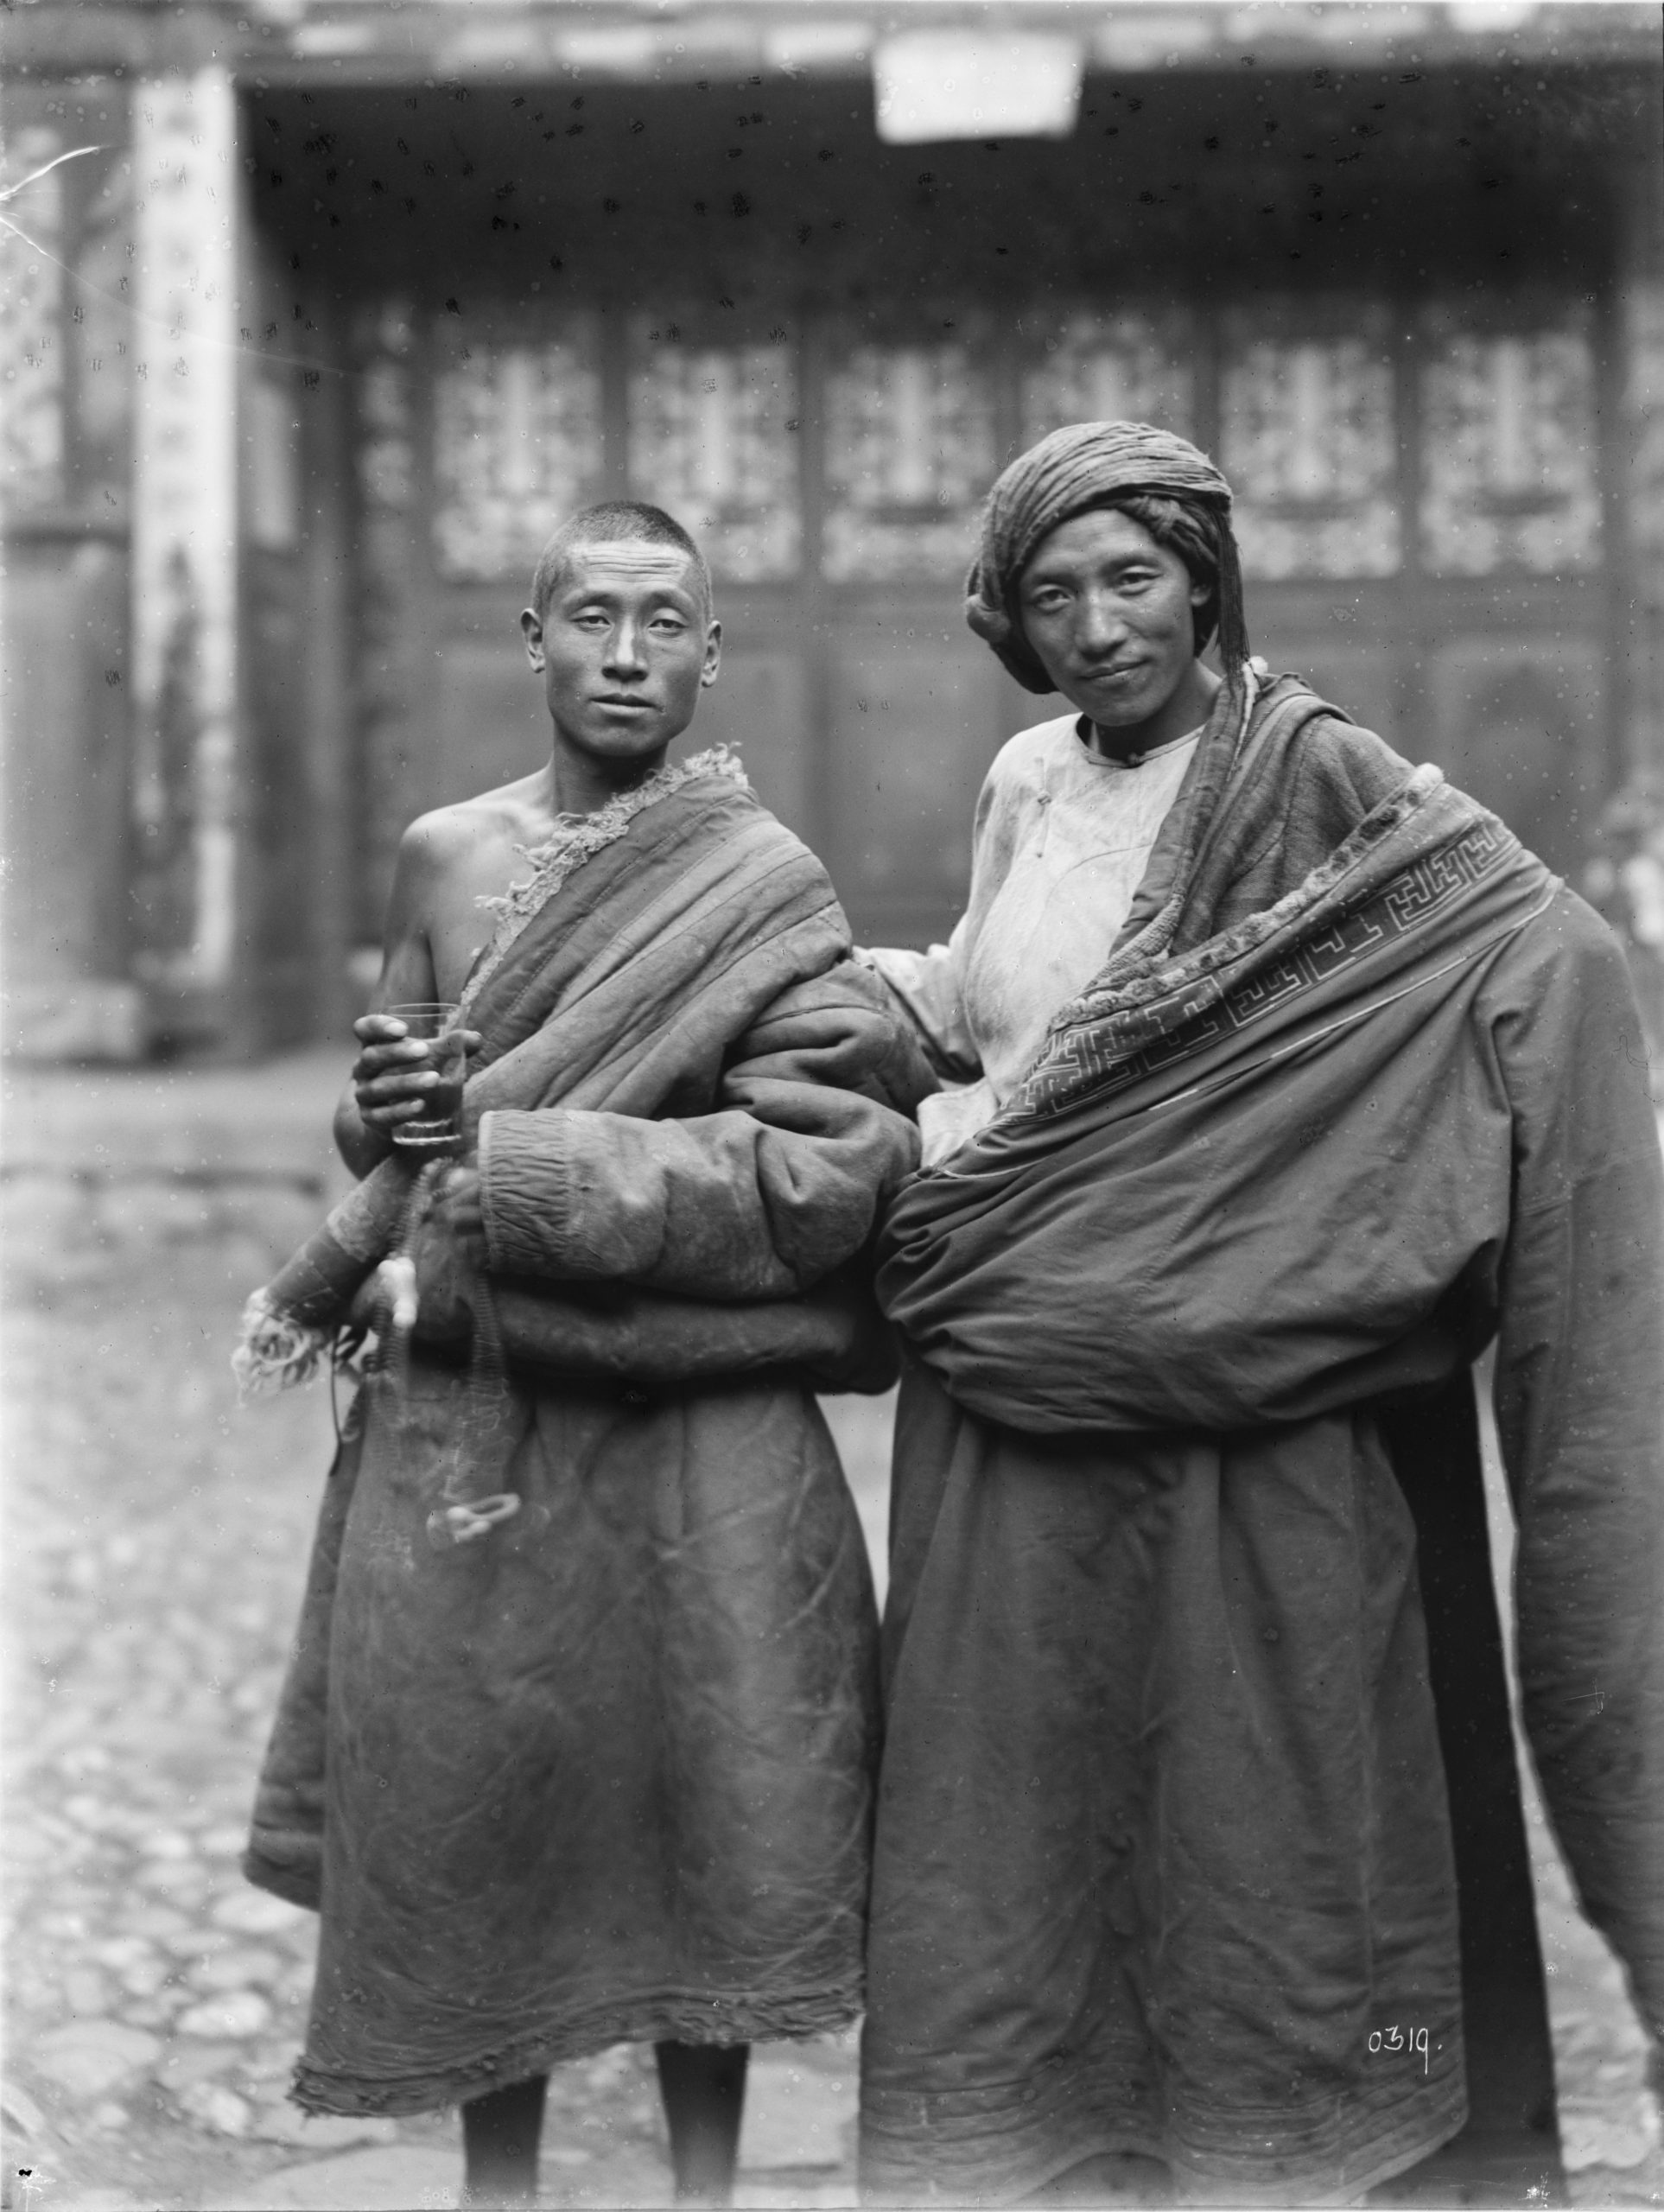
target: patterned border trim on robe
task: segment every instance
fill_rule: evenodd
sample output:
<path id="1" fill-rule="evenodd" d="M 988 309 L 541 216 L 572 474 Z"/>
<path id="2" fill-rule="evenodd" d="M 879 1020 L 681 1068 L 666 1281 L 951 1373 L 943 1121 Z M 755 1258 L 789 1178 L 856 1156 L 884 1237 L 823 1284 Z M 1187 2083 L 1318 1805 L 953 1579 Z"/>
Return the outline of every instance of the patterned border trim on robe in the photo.
<path id="1" fill-rule="evenodd" d="M 1130 1052 L 1105 1039 L 1105 1023 L 1079 1019 L 1054 1030 L 1043 1059 L 1011 1099 L 1007 1116 L 1044 1118 L 1089 1099 L 1104 1097 L 1200 1052 L 1229 1035 L 1246 1030 L 1298 996 L 1439 916 L 1459 896 L 1493 875 L 1520 845 L 1496 818 L 1486 817 L 1445 847 L 1415 861 L 1370 900 L 1314 932 L 1273 965 L 1219 999 L 1185 999 L 1172 1030 Z"/>

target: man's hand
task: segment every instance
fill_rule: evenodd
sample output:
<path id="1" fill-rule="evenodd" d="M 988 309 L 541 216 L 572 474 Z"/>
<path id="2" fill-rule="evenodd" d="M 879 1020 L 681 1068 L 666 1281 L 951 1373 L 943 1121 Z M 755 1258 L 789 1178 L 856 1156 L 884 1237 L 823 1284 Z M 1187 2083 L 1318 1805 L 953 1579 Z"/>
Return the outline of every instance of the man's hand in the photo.
<path id="1" fill-rule="evenodd" d="M 429 1042 L 410 1035 L 404 1022 L 390 1014 L 371 1014 L 353 1022 L 353 1033 L 362 1046 L 351 1074 L 354 1101 L 362 1126 L 390 1141 L 396 1126 L 422 1117 L 428 1096 L 440 1085 L 442 1077 L 433 1064 Z M 460 1032 L 465 1050 L 472 1055 L 482 1041 L 480 1032 Z"/>
<path id="2" fill-rule="evenodd" d="M 467 1251 L 476 1266 L 483 1266 L 486 1256 L 481 1179 L 477 1168 L 455 1165 L 448 1171 L 438 1185 L 432 1217 L 447 1227 Z"/>

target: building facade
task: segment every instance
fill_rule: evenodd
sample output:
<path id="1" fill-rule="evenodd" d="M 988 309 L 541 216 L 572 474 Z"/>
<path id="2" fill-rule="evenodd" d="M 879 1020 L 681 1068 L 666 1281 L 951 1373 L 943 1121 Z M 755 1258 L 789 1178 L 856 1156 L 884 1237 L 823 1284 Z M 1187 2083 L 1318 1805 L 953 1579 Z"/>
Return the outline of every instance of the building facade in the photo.
<path id="1" fill-rule="evenodd" d="M 540 542 L 573 506 L 607 495 L 651 497 L 693 527 L 710 553 L 727 647 L 695 734 L 737 742 L 762 797 L 824 855 L 861 938 L 922 944 L 950 926 L 962 895 L 975 791 L 999 741 L 1042 713 L 963 629 L 959 601 L 977 500 L 1005 458 L 1057 423 L 1122 413 L 1169 424 L 1213 451 L 1236 488 L 1253 643 L 1416 760 L 1434 759 L 1578 881 L 1616 799 L 1634 817 L 1664 763 L 1664 266 L 1657 11 L 1631 4 L 1101 5 L 727 0 L 668 4 L 264 0 L 124 8 L 36 0 L 5 17 L 4 414 L 9 881 L 6 984 L 14 1047 L 33 1052 L 251 1051 L 342 1031 L 360 1002 L 399 830 L 420 810 L 535 767 L 548 736 L 516 625 Z M 905 143 L 882 109 L 887 54 L 928 30 L 943 70 L 1013 25 L 1067 59 L 1078 97 L 1048 136 L 976 131 Z"/>

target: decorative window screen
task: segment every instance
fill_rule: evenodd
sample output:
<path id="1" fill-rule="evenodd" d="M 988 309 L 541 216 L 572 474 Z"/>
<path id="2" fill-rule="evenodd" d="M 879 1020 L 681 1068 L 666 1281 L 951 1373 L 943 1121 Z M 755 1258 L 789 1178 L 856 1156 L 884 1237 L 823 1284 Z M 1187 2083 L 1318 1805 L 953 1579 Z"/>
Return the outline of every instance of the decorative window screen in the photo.
<path id="1" fill-rule="evenodd" d="M 828 379 L 826 410 L 826 505 L 823 562 L 825 573 L 834 582 L 956 577 L 969 563 L 978 505 L 996 469 L 993 395 L 982 360 L 969 343 L 854 346 L 836 356 Z"/>
<path id="2" fill-rule="evenodd" d="M 600 497 L 602 480 L 602 416 L 598 326 L 593 315 L 568 318 L 561 337 L 525 343 L 486 341 L 461 346 L 435 379 L 434 547 L 442 573 L 457 580 L 492 580 L 530 571 L 547 537 L 572 511 Z"/>
<path id="3" fill-rule="evenodd" d="M 361 943 L 374 943 L 389 891 L 398 836 L 418 805 L 407 759 L 410 738 L 409 660 L 403 647 L 420 533 L 416 523 L 417 478 L 412 364 L 416 341 L 410 302 L 392 298 L 365 304 L 355 317 L 352 336 L 356 359 L 355 454 L 360 518 L 358 698 L 364 754 L 366 871 L 362 880 L 356 927 Z"/>
<path id="4" fill-rule="evenodd" d="M 667 507 L 698 537 L 718 575 L 745 583 L 793 575 L 800 564 L 802 529 L 797 472 L 797 391 L 794 349 L 781 338 L 757 345 L 709 346 L 690 340 L 674 322 L 643 316 L 631 328 L 627 467 L 632 496 Z"/>
<path id="5" fill-rule="evenodd" d="M 1083 310 L 1071 315 L 1043 339 L 1038 354 L 1021 371 L 1021 435 L 1025 446 L 1065 423 L 1121 419 L 1146 422 L 1191 436 L 1194 423 L 1193 342 L 1187 318 L 1126 313 L 1100 316 Z"/>
<path id="6" fill-rule="evenodd" d="M 8 503 L 19 509 L 51 504 L 64 497 L 64 355 L 60 323 L 64 173 L 56 169 L 26 186 L 7 207 L 17 228 L 0 233 L 0 285 L 8 303 L 0 319 L 0 480 Z M 57 135 L 43 127 L 18 131 L 0 166 L 0 183 L 13 188 L 62 151 Z"/>
<path id="7" fill-rule="evenodd" d="M 1228 317 L 1222 386 L 1222 464 L 1235 493 L 1235 519 L 1246 574 L 1263 579 L 1375 577 L 1393 575 L 1400 565 L 1401 534 L 1396 493 L 1397 450 L 1391 343 L 1384 316 L 1362 304 L 1346 318 L 1348 334 L 1305 334 L 1283 318 Z"/>
<path id="8" fill-rule="evenodd" d="M 135 217 L 130 168 L 114 162 L 83 212 L 80 235 L 71 258 L 79 282 L 67 334 L 73 363 L 74 434 L 82 498 L 105 509 L 124 510 L 129 498 L 132 457 L 133 357 L 127 291 Z"/>
<path id="9" fill-rule="evenodd" d="M 1422 459 L 1419 517 L 1423 559 L 1437 574 L 1483 575 L 1510 568 L 1541 574 L 1588 569 L 1598 561 L 1600 523 L 1592 353 L 1586 328 L 1578 323 L 1503 334 L 1461 330 L 1451 315 L 1439 310 L 1428 315 L 1429 348 L 1422 378 Z"/>

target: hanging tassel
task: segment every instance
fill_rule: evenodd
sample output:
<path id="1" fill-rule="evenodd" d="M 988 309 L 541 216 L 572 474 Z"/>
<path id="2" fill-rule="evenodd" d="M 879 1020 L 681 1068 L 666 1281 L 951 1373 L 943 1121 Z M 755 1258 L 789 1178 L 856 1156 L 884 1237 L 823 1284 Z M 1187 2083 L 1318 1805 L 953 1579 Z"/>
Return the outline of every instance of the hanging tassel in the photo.
<path id="1" fill-rule="evenodd" d="M 441 1496 L 444 1502 L 429 1515 L 426 1525 L 429 1543 L 436 1549 L 473 1542 L 520 1511 L 522 1499 L 512 1491 L 488 1491 L 484 1485 L 505 1477 L 518 1431 L 493 1294 L 486 1274 L 473 1270 L 468 1294 L 475 1319 L 469 1374 L 457 1422 L 453 1462 Z"/>
<path id="2" fill-rule="evenodd" d="M 1217 513 L 1219 550 L 1217 634 L 1219 655 L 1228 689 L 1240 700 L 1245 690 L 1245 671 L 1250 658 L 1239 551 L 1228 511 Z"/>
<path id="3" fill-rule="evenodd" d="M 263 1290 L 251 1294 L 244 1309 L 239 1343 L 231 1359 L 240 1400 L 245 1403 L 257 1397 L 309 1382 L 328 1353 L 333 1332 L 303 1324 L 274 1305 Z"/>

